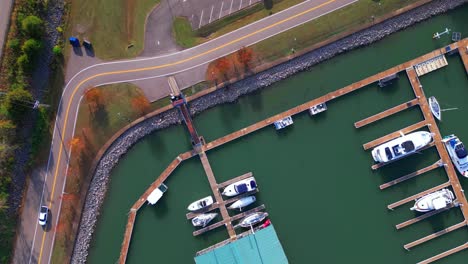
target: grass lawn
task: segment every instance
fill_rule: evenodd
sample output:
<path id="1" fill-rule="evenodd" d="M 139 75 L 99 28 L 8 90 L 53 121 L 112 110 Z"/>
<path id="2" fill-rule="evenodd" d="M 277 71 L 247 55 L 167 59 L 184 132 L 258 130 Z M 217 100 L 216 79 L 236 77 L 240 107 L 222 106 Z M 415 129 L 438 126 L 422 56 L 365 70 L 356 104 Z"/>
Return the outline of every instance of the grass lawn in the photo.
<path id="1" fill-rule="evenodd" d="M 71 10 L 68 31 L 74 36 L 78 36 L 89 39 L 92 43 L 97 57 L 104 59 L 112 59 L 134 57 L 143 49 L 144 41 L 144 27 L 147 16 L 150 12 L 161 0 L 85 0 L 79 1 L 75 0 L 71 2 Z M 133 45 L 130 49 L 128 45 Z"/>
<path id="2" fill-rule="evenodd" d="M 354 29 L 365 24 L 373 21 L 372 16 L 376 19 L 396 10 L 413 3 L 418 2 L 418 0 L 388 0 L 384 1 L 366 0 L 360 0 L 360 1 L 314 20 L 262 41 L 252 46 L 256 53 L 264 61 L 271 61 L 291 54 L 292 49 L 298 51 L 325 40 L 337 34 Z"/>
<path id="3" fill-rule="evenodd" d="M 197 37 L 195 33 L 192 29 L 190 23 L 187 18 L 183 17 L 176 17 L 173 22 L 172 35 L 178 45 L 184 48 L 187 48 L 195 46 L 202 42 L 202 39 Z"/>

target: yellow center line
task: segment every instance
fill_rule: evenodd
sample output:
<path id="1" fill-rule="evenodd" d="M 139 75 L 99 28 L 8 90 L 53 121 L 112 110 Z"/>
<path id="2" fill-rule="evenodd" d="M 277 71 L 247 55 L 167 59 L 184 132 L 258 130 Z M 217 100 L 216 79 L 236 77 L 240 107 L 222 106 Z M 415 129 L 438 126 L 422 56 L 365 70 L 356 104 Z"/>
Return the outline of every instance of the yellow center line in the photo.
<path id="1" fill-rule="evenodd" d="M 65 115 L 63 133 L 63 135 L 66 135 L 67 127 L 67 123 L 69 115 L 69 111 L 71 107 L 71 104 L 76 93 L 83 84 L 92 79 L 103 76 L 120 74 L 146 71 L 169 67 L 172 66 L 177 65 L 193 60 L 214 52 L 228 46 L 241 41 L 247 38 L 265 31 L 274 27 L 311 12 L 315 10 L 330 4 L 337 0 L 330 0 L 321 4 L 301 12 L 285 19 L 277 22 L 253 32 L 219 46 L 210 50 L 204 52 L 185 59 L 170 63 L 162 64 L 162 65 L 126 70 L 114 71 L 96 74 L 89 77 L 80 82 L 74 89 L 69 101 Z M 51 194 L 51 198 L 53 196 L 55 189 L 59 166 L 63 150 L 63 144 L 60 144 L 59 150 L 54 177 Z M 46 232 L 44 232 L 42 238 L 40 251 L 38 260 L 38 264 L 41 263 Z M 47 206 L 51 209 L 52 203 L 52 199 Z"/>

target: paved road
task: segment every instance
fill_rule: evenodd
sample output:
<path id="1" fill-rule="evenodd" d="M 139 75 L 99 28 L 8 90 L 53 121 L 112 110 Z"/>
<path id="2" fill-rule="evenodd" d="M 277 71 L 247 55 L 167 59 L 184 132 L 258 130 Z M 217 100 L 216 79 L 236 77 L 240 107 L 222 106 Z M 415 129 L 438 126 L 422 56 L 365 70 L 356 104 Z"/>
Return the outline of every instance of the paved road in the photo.
<path id="1" fill-rule="evenodd" d="M 195 68 L 235 51 L 244 46 L 248 46 L 293 27 L 301 24 L 349 4 L 358 0 L 309 0 L 256 22 L 206 43 L 193 48 L 174 53 L 151 58 L 142 58 L 131 60 L 103 63 L 88 67 L 76 74 L 67 84 L 64 90 L 57 114 L 50 155 L 45 177 L 32 183 L 26 196 L 43 194 L 35 199 L 27 197 L 24 213 L 21 218 L 21 229 L 17 241 L 22 245 L 17 245 L 13 263 L 49 263 L 55 236 L 55 228 L 60 211 L 61 197 L 66 179 L 67 161 L 69 150 L 67 143 L 73 137 L 76 118 L 80 99 L 87 87 L 100 85 L 106 83 L 155 78 L 172 75 Z M 36 208 L 36 215 L 41 203 L 47 205 L 51 208 L 52 220 L 49 230 L 45 231 L 38 226 L 36 216 L 27 208 Z M 35 204 L 27 204 L 34 200 Z"/>
<path id="2" fill-rule="evenodd" d="M 13 0 L 0 0 L 0 60 L 2 57 L 3 51 L 3 47 L 6 39 L 7 31 L 8 33 L 8 28 Z"/>

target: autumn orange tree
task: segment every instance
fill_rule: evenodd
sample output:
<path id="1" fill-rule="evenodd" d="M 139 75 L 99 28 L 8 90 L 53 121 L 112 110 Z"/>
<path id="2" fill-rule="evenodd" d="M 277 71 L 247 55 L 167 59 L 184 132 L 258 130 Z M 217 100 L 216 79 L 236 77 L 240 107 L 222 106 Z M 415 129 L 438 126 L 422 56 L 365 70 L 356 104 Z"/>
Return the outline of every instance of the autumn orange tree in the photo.
<path id="1" fill-rule="evenodd" d="M 231 68 L 231 64 L 230 62 L 226 57 L 222 57 L 217 60 L 215 64 L 215 68 L 222 74 L 226 77 L 228 72 Z"/>
<path id="2" fill-rule="evenodd" d="M 251 61 L 253 57 L 253 50 L 250 48 L 246 47 L 242 47 L 242 48 L 238 50 L 237 55 L 238 61 L 242 64 L 247 68 L 248 68 L 249 64 Z"/>
<path id="3" fill-rule="evenodd" d="M 74 137 L 69 141 L 69 145 L 73 152 L 74 153 L 78 154 L 78 159 L 80 158 L 81 154 L 85 147 L 85 145 L 83 141 L 80 137 Z"/>
<path id="4" fill-rule="evenodd" d="M 103 95 L 101 90 L 96 88 L 89 88 L 85 94 L 85 100 L 87 101 L 89 108 L 90 112 L 93 114 L 97 112 L 103 105 L 104 100 Z"/>
<path id="5" fill-rule="evenodd" d="M 131 103 L 133 108 L 134 109 L 141 115 L 146 114 L 150 109 L 150 103 L 144 95 L 140 95 L 132 99 Z"/>

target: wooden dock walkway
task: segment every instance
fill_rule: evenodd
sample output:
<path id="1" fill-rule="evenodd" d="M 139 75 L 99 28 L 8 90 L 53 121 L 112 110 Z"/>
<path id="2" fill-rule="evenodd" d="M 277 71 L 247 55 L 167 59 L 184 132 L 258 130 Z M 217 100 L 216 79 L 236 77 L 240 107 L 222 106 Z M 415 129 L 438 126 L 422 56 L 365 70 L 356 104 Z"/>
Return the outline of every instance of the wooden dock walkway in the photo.
<path id="1" fill-rule="evenodd" d="M 205 213 L 216 209 L 220 206 L 219 205 L 218 203 L 213 203 L 212 205 L 208 207 L 203 209 L 196 212 L 190 212 L 186 214 L 186 218 L 189 219 L 191 219 L 203 213 Z M 254 190 L 246 193 L 241 194 L 229 199 L 222 202 L 222 204 L 227 205 L 228 205 L 235 202 L 240 199 L 247 196 L 253 195 L 259 191 L 258 187 Z"/>
<path id="2" fill-rule="evenodd" d="M 232 222 L 240 219 L 252 213 L 254 213 L 262 210 L 265 209 L 265 205 L 262 205 L 252 209 L 236 215 L 225 219 L 209 226 L 199 229 L 193 232 L 193 236 L 197 236 L 202 234 L 206 232 L 217 228 Z"/>
<path id="3" fill-rule="evenodd" d="M 253 176 L 253 174 L 252 172 L 248 172 L 248 173 L 242 175 L 234 178 L 222 183 L 218 184 L 218 188 L 223 188 L 231 184 L 236 182 Z"/>
<path id="4" fill-rule="evenodd" d="M 199 156 L 201 161 L 209 182 L 211 188 L 219 209 L 222 217 L 225 220 L 223 221 L 226 226 L 229 236 L 232 240 L 236 238 L 236 234 L 232 225 L 231 221 L 227 221 L 231 219 L 230 218 L 230 217 L 227 210 L 220 192 L 210 164 L 206 155 L 207 154 L 203 152 L 199 154 Z"/>
<path id="5" fill-rule="evenodd" d="M 410 108 L 418 104 L 419 103 L 418 99 L 414 99 L 409 101 L 391 108 L 374 115 L 357 122 L 354 124 L 355 128 L 359 128 L 367 125 L 399 112 Z"/>
<path id="6" fill-rule="evenodd" d="M 468 242 L 465 243 L 455 248 L 451 249 L 432 257 L 425 260 L 417 263 L 418 264 L 428 264 L 439 260 L 443 258 L 451 255 L 466 249 L 468 249 Z"/>
<path id="7" fill-rule="evenodd" d="M 395 162 L 399 160 L 398 158 L 397 160 L 393 160 L 388 162 L 383 162 L 375 164 L 371 166 L 372 170 L 376 170 L 384 166 Z M 434 146 L 435 144 L 435 142 L 433 141 L 426 146 L 422 148 L 416 152 L 410 155 L 415 155 L 413 154 L 418 153 L 427 149 Z"/>
<path id="8" fill-rule="evenodd" d="M 450 182 L 447 182 L 419 193 L 406 198 L 399 201 L 391 204 L 387 206 L 389 208 L 388 209 L 392 210 L 395 208 L 407 203 L 411 201 L 413 201 L 425 195 L 439 190 L 450 186 L 451 185 Z"/>
<path id="9" fill-rule="evenodd" d="M 465 196 L 463 189 L 461 185 L 456 171 L 442 140 L 442 137 L 439 130 L 436 122 L 431 112 L 430 107 L 423 91 L 422 86 L 413 68 L 408 68 L 406 71 L 412 87 L 416 97 L 420 99 L 420 106 L 424 117 L 426 121 L 428 121 L 428 126 L 430 131 L 433 135 L 433 139 L 436 144 L 437 150 L 442 161 L 452 187 L 454 191 L 454 195 L 461 205 L 460 208 L 463 214 L 465 221 L 468 221 L 468 203 Z"/>
<path id="10" fill-rule="evenodd" d="M 401 223 L 397 225 L 396 224 L 396 229 L 398 229 L 398 230 L 403 228 L 421 221 L 432 216 L 448 210 L 454 207 L 454 205 L 453 203 L 448 206 L 444 208 L 437 210 L 435 210 L 425 213 L 414 218 Z"/>
<path id="11" fill-rule="evenodd" d="M 363 145 L 364 150 L 367 150 L 375 147 L 391 140 L 401 136 L 401 133 L 406 134 L 410 133 L 423 127 L 427 125 L 427 121 L 421 121 L 419 122 L 404 128 L 398 131 L 393 132 L 387 135 L 371 141 Z"/>
<path id="12" fill-rule="evenodd" d="M 433 239 L 441 236 L 448 233 L 458 229 L 467 225 L 465 220 L 463 222 L 456 224 L 447 228 L 441 230 L 435 233 L 431 234 L 427 236 L 405 245 L 404 246 L 405 249 L 408 250 L 416 246 Z"/>
<path id="13" fill-rule="evenodd" d="M 382 190 L 395 185 L 402 182 L 410 179 L 430 171 L 440 167 L 444 165 L 443 164 L 441 160 L 440 160 L 435 163 L 429 166 L 424 168 L 408 174 L 396 179 L 383 184 L 378 187 Z"/>
<path id="14" fill-rule="evenodd" d="M 136 215 L 137 211 L 133 209 L 131 209 L 129 213 L 126 228 L 124 235 L 124 239 L 121 247 L 121 251 L 119 259 L 119 263 L 121 264 L 125 263 L 128 252 L 129 247 L 134 225 L 136 219 Z"/>
<path id="15" fill-rule="evenodd" d="M 460 55 L 465 68 L 465 71 L 468 75 L 468 39 L 464 39 L 460 41 L 460 44 L 458 48 L 459 52 Z"/>

